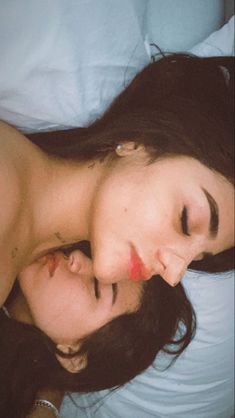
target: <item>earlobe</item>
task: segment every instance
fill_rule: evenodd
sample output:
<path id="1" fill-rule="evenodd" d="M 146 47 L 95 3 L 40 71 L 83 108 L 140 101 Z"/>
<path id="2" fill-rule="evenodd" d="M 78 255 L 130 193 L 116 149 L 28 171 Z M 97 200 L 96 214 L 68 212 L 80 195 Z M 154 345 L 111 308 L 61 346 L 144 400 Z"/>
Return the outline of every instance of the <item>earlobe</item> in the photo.
<path id="1" fill-rule="evenodd" d="M 60 355 L 61 354 L 56 354 L 56 357 L 59 362 L 64 369 L 71 373 L 77 373 L 82 370 L 87 366 L 87 359 L 85 355 L 75 355 L 72 357 L 67 358 Z M 79 346 L 75 349 L 69 346 L 60 344 L 58 346 L 57 344 L 58 351 L 59 350 L 66 354 L 72 354 L 77 352 L 79 348 Z"/>
<path id="2" fill-rule="evenodd" d="M 115 150 L 117 155 L 121 157 L 129 155 L 136 151 L 140 147 L 136 142 L 132 141 L 127 141 L 129 142 L 120 143 L 117 145 Z"/>

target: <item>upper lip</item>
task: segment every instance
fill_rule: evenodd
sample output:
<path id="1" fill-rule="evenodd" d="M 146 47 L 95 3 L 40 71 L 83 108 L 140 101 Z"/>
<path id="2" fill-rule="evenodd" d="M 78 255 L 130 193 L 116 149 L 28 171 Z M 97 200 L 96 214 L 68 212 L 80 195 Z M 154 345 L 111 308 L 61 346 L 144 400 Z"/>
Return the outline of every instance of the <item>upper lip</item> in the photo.
<path id="1" fill-rule="evenodd" d="M 53 276 L 58 266 L 60 259 L 61 253 L 57 252 L 53 253 L 46 254 L 48 255 L 46 257 L 47 259 L 46 263 L 47 265 L 50 277 L 54 277 Z"/>
<path id="2" fill-rule="evenodd" d="M 148 269 L 147 268 L 144 264 L 141 258 L 133 245 L 131 245 L 130 256 L 129 272 L 131 280 L 137 281 L 138 280 L 144 280 L 148 279 L 150 274 Z"/>

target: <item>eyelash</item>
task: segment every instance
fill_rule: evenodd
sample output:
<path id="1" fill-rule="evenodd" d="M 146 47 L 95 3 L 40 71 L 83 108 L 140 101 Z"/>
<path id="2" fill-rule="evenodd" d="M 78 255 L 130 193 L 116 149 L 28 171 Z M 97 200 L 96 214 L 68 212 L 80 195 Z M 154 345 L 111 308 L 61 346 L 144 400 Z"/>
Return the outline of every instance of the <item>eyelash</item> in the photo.
<path id="1" fill-rule="evenodd" d="M 182 231 L 184 234 L 185 235 L 190 236 L 188 224 L 188 211 L 186 206 L 184 206 L 181 214 L 181 223 Z"/>
<path id="2" fill-rule="evenodd" d="M 94 286 L 95 296 L 97 300 L 100 298 L 99 284 L 97 279 L 94 277 Z"/>

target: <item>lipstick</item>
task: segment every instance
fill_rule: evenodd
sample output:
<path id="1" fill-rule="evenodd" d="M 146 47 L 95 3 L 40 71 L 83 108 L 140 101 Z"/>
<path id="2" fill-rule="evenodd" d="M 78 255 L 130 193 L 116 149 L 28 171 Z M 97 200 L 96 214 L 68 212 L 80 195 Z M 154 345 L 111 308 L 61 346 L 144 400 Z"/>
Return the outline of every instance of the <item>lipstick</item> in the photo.
<path id="1" fill-rule="evenodd" d="M 47 262 L 46 262 L 48 269 L 50 277 L 54 277 L 53 276 L 57 267 L 59 263 L 59 253 L 51 253 L 46 256 L 47 258 Z"/>
<path id="2" fill-rule="evenodd" d="M 145 266 L 137 252 L 133 246 L 131 246 L 130 257 L 129 273 L 130 275 L 131 280 L 136 281 L 142 280 L 146 280 L 150 277 L 149 274 L 148 270 Z"/>

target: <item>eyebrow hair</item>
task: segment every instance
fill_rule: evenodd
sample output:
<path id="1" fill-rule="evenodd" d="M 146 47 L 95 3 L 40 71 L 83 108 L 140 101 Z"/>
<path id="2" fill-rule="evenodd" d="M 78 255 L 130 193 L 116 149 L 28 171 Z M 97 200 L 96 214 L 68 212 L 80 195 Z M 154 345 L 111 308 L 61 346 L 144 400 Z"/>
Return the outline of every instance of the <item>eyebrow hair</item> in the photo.
<path id="1" fill-rule="evenodd" d="M 215 239 L 218 233 L 219 225 L 219 210 L 218 206 L 216 202 L 209 192 L 206 189 L 202 188 L 203 191 L 207 199 L 209 205 L 210 211 L 210 218 L 209 231 L 209 235 L 211 239 Z"/>
<path id="2" fill-rule="evenodd" d="M 112 290 L 113 294 L 112 301 L 112 305 L 114 305 L 116 301 L 118 293 L 118 288 L 117 283 L 112 283 Z"/>

